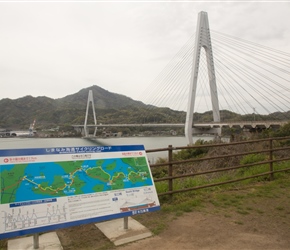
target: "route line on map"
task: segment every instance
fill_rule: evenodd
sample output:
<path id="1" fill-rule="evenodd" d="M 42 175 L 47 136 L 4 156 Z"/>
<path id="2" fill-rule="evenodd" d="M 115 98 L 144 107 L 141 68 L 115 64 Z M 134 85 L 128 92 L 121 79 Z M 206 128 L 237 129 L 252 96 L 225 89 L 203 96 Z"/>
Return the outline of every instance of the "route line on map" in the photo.
<path id="1" fill-rule="evenodd" d="M 4 191 L 13 187 L 22 182 L 22 179 L 19 180 L 19 181 L 9 186 L 2 188 L 1 191 Z"/>
<path id="2" fill-rule="evenodd" d="M 68 174 L 68 178 L 71 182 L 69 184 L 65 183 L 63 187 L 59 187 L 55 189 L 50 186 L 44 187 L 40 184 L 31 179 L 27 178 L 27 176 L 22 177 L 19 181 L 9 186 L 2 188 L 2 191 L 12 188 L 20 183 L 24 181 L 27 181 L 39 188 L 41 190 L 45 192 L 49 191 L 53 194 L 57 193 L 66 189 L 66 188 L 70 188 L 74 183 L 74 177 L 77 172 L 79 172 L 83 171 L 89 176 L 93 178 L 97 178 L 101 181 L 113 184 L 114 180 L 116 180 L 123 176 L 127 179 L 129 180 L 131 175 L 137 175 L 140 177 L 147 177 L 147 174 L 140 174 L 139 170 L 138 172 L 130 171 L 127 176 L 126 174 L 122 172 L 118 172 L 116 176 L 112 176 L 108 173 L 100 166 L 95 166 L 97 167 L 91 167 L 86 169 L 82 167 L 76 169 L 72 172 Z M 108 175 L 108 179 L 104 179 L 101 174 L 97 175 L 92 173 L 91 174 L 87 173 L 95 169 L 100 169 L 103 173 Z"/>

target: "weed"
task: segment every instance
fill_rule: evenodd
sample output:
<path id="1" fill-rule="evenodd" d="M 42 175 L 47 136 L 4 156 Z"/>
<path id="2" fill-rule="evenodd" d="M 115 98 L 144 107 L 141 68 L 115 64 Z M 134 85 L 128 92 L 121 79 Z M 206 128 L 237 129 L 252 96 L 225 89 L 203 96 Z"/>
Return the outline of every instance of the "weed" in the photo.
<path id="1" fill-rule="evenodd" d="M 208 201 L 213 204 L 213 205 L 217 207 L 221 206 L 221 203 L 216 200 L 213 199 Z"/>
<path id="2" fill-rule="evenodd" d="M 237 213 L 244 215 L 250 214 L 248 213 L 250 212 L 240 209 L 239 209 L 238 208 Z"/>
<path id="3" fill-rule="evenodd" d="M 175 215 L 178 216 L 182 216 L 184 214 L 183 211 L 177 211 Z"/>
<path id="4" fill-rule="evenodd" d="M 166 227 L 166 224 L 164 223 L 159 223 L 156 227 L 155 226 L 153 230 L 152 228 L 152 233 L 156 235 L 160 234 Z"/>
<path id="5" fill-rule="evenodd" d="M 261 209 L 256 209 L 256 213 L 257 212 L 260 214 L 264 214 L 264 211 L 260 210 Z"/>

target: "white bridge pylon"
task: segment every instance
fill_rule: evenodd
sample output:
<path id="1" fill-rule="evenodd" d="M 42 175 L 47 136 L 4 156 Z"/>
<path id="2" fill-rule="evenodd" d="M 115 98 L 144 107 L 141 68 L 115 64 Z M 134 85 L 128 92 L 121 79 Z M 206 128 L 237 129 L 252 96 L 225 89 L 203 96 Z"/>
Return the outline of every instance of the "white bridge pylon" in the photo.
<path id="1" fill-rule="evenodd" d="M 86 113 L 84 125 L 84 131 L 85 137 L 93 136 L 94 137 L 96 136 L 97 128 L 97 123 L 95 109 L 94 105 L 93 94 L 92 90 L 89 90 L 88 98 L 87 103 Z M 92 105 L 92 109 L 94 121 L 94 124 L 95 126 L 93 135 L 90 135 L 88 129 L 88 123 L 87 125 L 88 119 L 88 115 L 90 106 L 90 102 Z"/>
<path id="2" fill-rule="evenodd" d="M 213 114 L 213 122 L 220 122 L 220 115 L 218 97 L 216 84 L 216 80 L 214 66 L 213 55 L 211 42 L 209 25 L 207 13 L 202 11 L 198 15 L 198 20 L 196 34 L 195 47 L 193 57 L 192 73 L 190 82 L 190 86 L 188 104 L 186 117 L 185 128 L 185 135 L 189 144 L 193 144 L 193 133 L 203 133 L 199 128 L 194 128 L 193 117 L 195 101 L 197 85 L 199 66 L 200 59 L 201 49 L 204 48 L 206 56 L 207 62 L 208 75 L 210 88 L 211 99 Z M 213 128 L 206 133 L 214 133 L 220 135 L 221 133 L 221 128 Z"/>

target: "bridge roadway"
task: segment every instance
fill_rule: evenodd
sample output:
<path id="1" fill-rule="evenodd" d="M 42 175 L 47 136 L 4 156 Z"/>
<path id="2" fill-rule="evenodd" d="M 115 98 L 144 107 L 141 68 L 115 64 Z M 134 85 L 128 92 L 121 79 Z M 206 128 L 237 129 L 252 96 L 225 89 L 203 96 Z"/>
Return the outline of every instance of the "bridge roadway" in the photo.
<path id="1" fill-rule="evenodd" d="M 240 121 L 238 122 L 221 122 L 199 123 L 195 123 L 193 124 L 193 128 L 207 129 L 228 127 L 229 128 L 237 128 L 256 129 L 260 129 L 277 128 L 289 122 L 290 121 Z M 88 125 L 85 127 L 89 128 L 104 127 L 102 128 L 109 127 L 173 127 L 171 128 L 178 127 L 183 127 L 186 125 L 182 123 L 171 123 L 173 124 L 165 123 L 151 123 L 145 124 L 137 123 L 135 124 L 106 124 Z M 84 127 L 84 125 L 72 125 L 75 129 Z"/>

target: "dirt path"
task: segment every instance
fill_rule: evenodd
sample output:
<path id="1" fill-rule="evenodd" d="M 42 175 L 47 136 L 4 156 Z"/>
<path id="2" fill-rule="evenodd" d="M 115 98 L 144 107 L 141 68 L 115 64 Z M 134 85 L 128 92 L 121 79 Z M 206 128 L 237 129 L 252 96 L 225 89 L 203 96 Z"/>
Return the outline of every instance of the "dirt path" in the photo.
<path id="1" fill-rule="evenodd" d="M 181 249 L 200 250 L 290 250 L 290 180 L 285 182 L 274 186 L 269 183 L 260 190 L 256 186 L 250 187 L 244 190 L 210 193 L 202 206 L 194 207 L 191 212 L 180 214 L 180 209 L 176 211 L 166 212 L 166 205 L 161 207 L 161 211 L 139 215 L 135 217 L 138 221 L 152 231 L 157 231 L 157 236 L 155 236 L 117 247 L 113 245 L 99 229 L 93 224 L 84 225 L 56 230 L 64 250 L 133 250 L 162 249 L 177 250 Z M 7 249 L 6 239 L 0 242 L 0 249 Z"/>
<path id="2" fill-rule="evenodd" d="M 170 249 L 174 250 L 183 249 L 199 250 L 202 249 L 217 250 L 250 249 L 254 250 L 263 249 L 275 250 L 281 249 L 286 250 L 290 249 L 290 231 L 289 220 L 285 223 L 280 220 L 281 224 L 276 220 L 273 224 L 273 218 L 269 218 L 259 215 L 256 219 L 252 215 L 247 218 L 243 217 L 233 219 L 220 215 L 206 214 L 199 212 L 192 212 L 176 219 L 171 223 L 169 228 L 159 235 L 132 243 L 125 246 L 118 247 L 118 250 L 153 249 Z"/>
<path id="3" fill-rule="evenodd" d="M 203 250 L 290 250 L 290 184 L 287 182 L 282 184 L 276 185 L 274 189 L 269 184 L 259 191 L 258 185 L 245 190 L 229 191 L 222 194 L 211 194 L 208 200 L 201 209 L 194 209 L 189 213 L 185 213 L 169 222 L 167 228 L 157 236 L 138 241 L 118 248 L 118 250 L 153 249 L 168 249 L 177 250 L 182 249 Z M 147 222 L 148 227 L 156 221 L 163 218 L 152 214 L 143 222 Z"/>
<path id="4" fill-rule="evenodd" d="M 244 190 L 235 190 L 223 192 L 210 193 L 202 206 L 192 208 L 191 212 L 180 214 L 180 209 L 175 211 L 166 212 L 166 205 L 161 207 L 161 211 L 145 214 L 134 217 L 142 224 L 152 231 L 160 229 L 156 236 L 151 237 L 121 246 L 116 247 L 93 225 L 86 225 L 78 227 L 59 230 L 58 234 L 65 250 L 86 249 L 84 250 L 98 249 L 103 250 L 112 249 L 123 250 L 164 249 L 177 250 L 181 249 L 202 250 L 290 250 L 290 183 L 287 179 L 284 183 L 273 185 L 266 183 L 262 185 L 257 184 Z M 264 187 L 259 190 L 259 186 Z"/>

